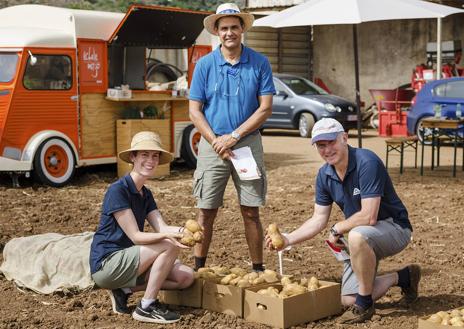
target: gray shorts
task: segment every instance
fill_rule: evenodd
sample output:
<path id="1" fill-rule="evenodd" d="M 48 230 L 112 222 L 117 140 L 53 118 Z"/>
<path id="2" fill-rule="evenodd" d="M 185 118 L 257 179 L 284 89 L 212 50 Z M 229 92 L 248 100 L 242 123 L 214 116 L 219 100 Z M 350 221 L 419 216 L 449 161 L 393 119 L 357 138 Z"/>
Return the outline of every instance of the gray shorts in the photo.
<path id="1" fill-rule="evenodd" d="M 94 280 L 98 287 L 107 289 L 128 288 L 134 287 L 145 283 L 145 274 L 138 276 L 137 273 L 139 265 L 140 246 L 134 246 L 115 252 L 107 257 L 102 263 L 101 269 L 92 275 L 92 279 Z"/>
<path id="2" fill-rule="evenodd" d="M 411 230 L 403 228 L 394 222 L 392 218 L 378 221 L 375 226 L 360 226 L 350 230 L 359 233 L 365 238 L 369 245 L 373 250 L 376 256 L 378 265 L 379 260 L 396 254 L 403 250 L 409 243 L 411 238 Z M 341 295 L 350 295 L 357 294 L 359 286 L 357 278 L 351 266 L 351 261 L 345 261 L 342 279 L 342 284 Z"/>
<path id="3" fill-rule="evenodd" d="M 231 161 L 221 159 L 208 142 L 202 137 L 199 144 L 198 151 L 197 167 L 194 173 L 193 194 L 197 200 L 197 207 L 203 209 L 215 209 L 222 206 L 224 194 L 230 175 L 232 177 L 237 193 L 240 205 L 252 207 L 257 207 L 265 204 L 265 200 L 267 188 L 267 182 L 263 156 L 263 150 L 260 132 L 256 132 L 246 136 L 237 143 L 233 148 L 234 149 L 246 146 L 250 147 L 254 158 L 256 162 L 261 175 L 260 179 L 243 181 L 238 176 L 233 166 Z"/>

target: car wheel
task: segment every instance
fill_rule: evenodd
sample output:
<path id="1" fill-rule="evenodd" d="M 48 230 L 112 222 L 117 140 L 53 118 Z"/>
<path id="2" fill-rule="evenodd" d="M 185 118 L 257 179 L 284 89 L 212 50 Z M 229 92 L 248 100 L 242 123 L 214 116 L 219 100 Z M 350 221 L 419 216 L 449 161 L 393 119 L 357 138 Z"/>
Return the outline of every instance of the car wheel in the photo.
<path id="1" fill-rule="evenodd" d="M 418 137 L 419 141 L 422 143 L 424 143 L 427 145 L 431 144 L 431 140 L 432 130 L 431 128 L 423 128 L 422 125 L 422 120 L 426 118 L 427 117 L 422 117 L 424 118 L 419 119 L 416 126 L 415 132 Z M 425 138 L 425 142 L 423 140 L 423 136 L 421 130 L 424 129 L 425 129 L 424 134 Z"/>
<path id="2" fill-rule="evenodd" d="M 182 159 L 186 162 L 188 168 L 192 169 L 196 168 L 198 152 L 198 145 L 200 141 L 201 137 L 200 132 L 196 129 L 194 125 L 188 125 L 184 130 L 182 140 L 181 151 L 181 155 Z"/>
<path id="3" fill-rule="evenodd" d="M 298 127 L 300 136 L 306 138 L 312 137 L 311 136 L 311 131 L 315 123 L 315 121 L 313 117 L 310 113 L 302 113 L 299 118 L 299 122 Z"/>
<path id="4" fill-rule="evenodd" d="M 34 175 L 37 180 L 44 184 L 55 187 L 60 187 L 66 185 L 71 179 L 75 171 L 75 158 L 71 148 L 67 142 L 60 138 L 50 138 L 42 143 L 39 147 L 34 157 Z"/>

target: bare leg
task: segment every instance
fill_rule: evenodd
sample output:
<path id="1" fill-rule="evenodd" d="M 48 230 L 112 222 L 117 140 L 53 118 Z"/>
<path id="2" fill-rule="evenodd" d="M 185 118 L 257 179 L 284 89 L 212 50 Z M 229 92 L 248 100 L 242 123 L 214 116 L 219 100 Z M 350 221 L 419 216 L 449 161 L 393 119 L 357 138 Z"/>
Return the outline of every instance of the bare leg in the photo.
<path id="1" fill-rule="evenodd" d="M 375 277 L 376 267 L 376 257 L 374 252 L 362 235 L 356 232 L 350 232 L 348 240 L 352 267 L 354 272 L 355 273 L 359 283 L 359 288 L 358 293 L 364 296 L 372 294 Z"/>
<path id="2" fill-rule="evenodd" d="M 260 221 L 259 214 L 259 207 L 253 207 L 241 206 L 241 212 L 243 217 L 245 229 L 245 233 L 246 239 L 249 249 L 251 259 L 253 263 L 257 264 L 263 262 L 263 229 Z"/>
<path id="3" fill-rule="evenodd" d="M 397 285 L 398 280 L 398 276 L 397 272 L 392 272 L 379 276 L 375 278 L 374 285 L 372 293 L 372 297 L 374 301 L 379 299 L 384 296 L 390 287 Z M 346 295 L 341 297 L 342 304 L 345 306 L 349 306 L 355 303 L 356 295 Z"/>
<path id="4" fill-rule="evenodd" d="M 166 279 L 162 284 L 161 289 L 171 290 L 180 289 L 184 289 L 188 287 L 192 284 L 194 280 L 193 273 L 193 269 L 179 262 L 176 262 L 171 270 L 171 271 Z M 145 291 L 147 284 L 140 285 L 130 289 L 134 292 L 139 291 Z M 146 276 L 146 281 L 148 281 L 150 272 L 148 272 Z"/>
<path id="5" fill-rule="evenodd" d="M 141 275 L 151 267 L 144 296 L 145 299 L 155 299 L 163 283 L 171 272 L 174 263 L 177 258 L 179 250 L 175 245 L 168 241 L 162 241 L 152 245 L 144 245 L 140 247 L 140 260 L 139 264 L 138 275 Z"/>
<path id="6" fill-rule="evenodd" d="M 205 257 L 207 256 L 212 237 L 214 220 L 217 215 L 218 209 L 199 209 L 198 220 L 199 224 L 203 227 L 204 231 L 203 230 L 204 235 L 203 240 L 201 244 L 196 244 L 194 248 L 194 256 L 199 257 Z"/>

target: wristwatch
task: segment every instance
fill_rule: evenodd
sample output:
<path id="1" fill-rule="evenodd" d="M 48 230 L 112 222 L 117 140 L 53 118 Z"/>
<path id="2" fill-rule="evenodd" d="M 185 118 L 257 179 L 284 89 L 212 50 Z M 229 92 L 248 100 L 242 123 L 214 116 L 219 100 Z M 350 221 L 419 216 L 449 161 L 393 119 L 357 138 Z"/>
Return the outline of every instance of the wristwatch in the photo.
<path id="1" fill-rule="evenodd" d="M 337 229 L 335 227 L 335 223 L 330 229 L 330 233 L 335 237 L 338 237 L 342 235 L 337 231 Z"/>
<path id="2" fill-rule="evenodd" d="M 233 132 L 232 130 L 231 137 L 233 138 L 237 140 L 237 141 L 240 140 L 241 136 L 238 132 L 234 130 Z"/>

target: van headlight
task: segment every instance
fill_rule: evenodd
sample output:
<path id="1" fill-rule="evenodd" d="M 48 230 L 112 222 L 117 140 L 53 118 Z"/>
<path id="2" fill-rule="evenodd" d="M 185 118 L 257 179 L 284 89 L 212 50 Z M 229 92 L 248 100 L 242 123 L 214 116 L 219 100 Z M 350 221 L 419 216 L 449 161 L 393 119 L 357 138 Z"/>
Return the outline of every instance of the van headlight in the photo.
<path id="1" fill-rule="evenodd" d="M 324 105 L 325 109 L 329 112 L 335 112 L 337 111 L 336 107 L 332 104 L 331 103 L 327 103 L 325 104 Z"/>

